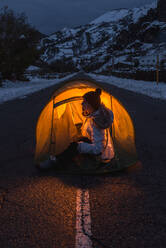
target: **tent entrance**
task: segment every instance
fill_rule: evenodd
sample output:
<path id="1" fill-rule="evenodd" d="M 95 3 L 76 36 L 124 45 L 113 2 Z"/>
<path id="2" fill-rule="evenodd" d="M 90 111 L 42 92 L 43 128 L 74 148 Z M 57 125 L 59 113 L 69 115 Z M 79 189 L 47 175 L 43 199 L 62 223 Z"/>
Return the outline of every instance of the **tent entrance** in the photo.
<path id="1" fill-rule="evenodd" d="M 85 118 L 82 114 L 82 107 L 81 105 L 82 101 L 82 97 L 73 97 L 64 100 L 55 104 L 53 103 L 52 123 L 51 127 L 50 140 L 50 149 L 49 153 L 53 155 L 57 155 L 61 153 L 68 147 L 70 143 L 78 139 L 81 135 L 81 128 L 83 121 L 84 123 Z"/>

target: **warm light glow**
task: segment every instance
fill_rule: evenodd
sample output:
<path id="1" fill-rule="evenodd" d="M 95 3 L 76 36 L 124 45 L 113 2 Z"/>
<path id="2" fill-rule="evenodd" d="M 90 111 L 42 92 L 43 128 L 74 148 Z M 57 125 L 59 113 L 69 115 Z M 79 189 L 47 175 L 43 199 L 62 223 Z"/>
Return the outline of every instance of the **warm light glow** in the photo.
<path id="1" fill-rule="evenodd" d="M 64 113 L 66 109 L 66 104 L 63 104 L 61 105 L 56 108 L 57 113 L 57 117 L 59 120 Z"/>
<path id="2" fill-rule="evenodd" d="M 133 152 L 133 148 L 135 151 L 135 146 L 133 146 L 133 142 L 135 139 L 135 134 L 133 124 L 130 117 L 128 113 L 113 96 L 112 101 L 113 108 L 112 108 L 114 115 L 114 124 L 115 134 L 115 138 L 120 146 L 125 150 L 123 151 L 128 151 Z"/>
<path id="3" fill-rule="evenodd" d="M 94 91 L 99 87 L 91 82 L 76 81 L 67 83 L 56 91 L 54 97 L 52 97 L 41 113 L 37 123 L 36 134 L 36 150 L 35 157 L 36 161 L 41 161 L 46 158 L 49 154 L 57 155 L 64 151 L 73 140 L 80 135 L 80 130 L 79 128 L 83 122 L 85 118 L 82 114 L 82 105 L 81 107 L 82 99 L 77 99 L 73 101 L 68 100 L 64 103 L 53 108 L 54 104 L 55 104 L 73 97 L 82 97 L 86 93 L 90 91 Z M 117 150 L 122 154 L 132 154 L 134 158 L 136 153 L 135 142 L 135 136 L 133 124 L 131 119 L 128 113 L 118 100 L 102 89 L 101 102 L 105 104 L 105 106 L 112 110 L 114 114 L 114 121 L 112 131 L 112 136 L 114 144 Z M 52 116 L 54 117 L 52 121 Z"/>

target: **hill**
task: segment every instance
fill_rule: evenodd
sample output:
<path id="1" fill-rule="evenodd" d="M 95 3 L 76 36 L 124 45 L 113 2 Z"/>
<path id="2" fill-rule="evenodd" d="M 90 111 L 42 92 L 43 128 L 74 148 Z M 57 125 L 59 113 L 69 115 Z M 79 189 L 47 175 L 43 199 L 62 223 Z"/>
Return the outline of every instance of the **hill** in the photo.
<path id="1" fill-rule="evenodd" d="M 99 17 L 90 23 L 85 25 L 74 28 L 64 28 L 61 30 L 41 39 L 40 47 L 44 50 L 40 60 L 52 70 L 52 71 L 63 72 L 76 70 L 77 71 L 82 69 L 87 72 L 104 73 L 114 72 L 115 73 L 126 73 L 138 71 L 155 71 L 157 60 L 157 54 L 160 54 L 160 65 L 161 69 L 166 68 L 166 22 L 159 21 L 158 14 L 158 10 L 155 3 L 138 8 L 128 9 L 118 9 L 110 11 Z"/>

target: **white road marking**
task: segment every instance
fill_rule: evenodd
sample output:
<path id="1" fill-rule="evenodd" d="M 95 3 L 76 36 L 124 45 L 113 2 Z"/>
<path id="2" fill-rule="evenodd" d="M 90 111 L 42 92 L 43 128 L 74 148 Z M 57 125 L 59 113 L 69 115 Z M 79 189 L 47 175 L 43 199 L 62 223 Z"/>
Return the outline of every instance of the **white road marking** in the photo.
<path id="1" fill-rule="evenodd" d="M 77 190 L 76 203 L 76 237 L 75 248 L 92 248 L 92 242 L 90 238 L 91 234 L 92 236 L 91 229 L 91 222 L 90 209 L 89 198 L 89 194 L 88 190 L 83 190 L 79 189 Z"/>

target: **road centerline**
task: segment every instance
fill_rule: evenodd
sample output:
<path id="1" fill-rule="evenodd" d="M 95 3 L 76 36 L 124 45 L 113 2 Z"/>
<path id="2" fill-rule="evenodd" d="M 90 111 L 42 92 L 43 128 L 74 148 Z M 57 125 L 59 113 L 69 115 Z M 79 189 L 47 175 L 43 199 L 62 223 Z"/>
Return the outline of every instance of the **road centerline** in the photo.
<path id="1" fill-rule="evenodd" d="M 76 237 L 75 248 L 91 248 L 92 246 L 92 242 L 90 238 L 92 236 L 91 229 L 91 219 L 90 210 L 89 195 L 89 191 L 87 190 L 77 189 L 76 202 Z"/>

